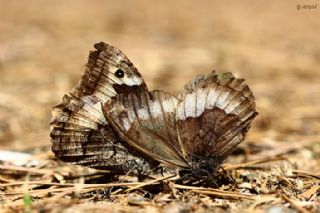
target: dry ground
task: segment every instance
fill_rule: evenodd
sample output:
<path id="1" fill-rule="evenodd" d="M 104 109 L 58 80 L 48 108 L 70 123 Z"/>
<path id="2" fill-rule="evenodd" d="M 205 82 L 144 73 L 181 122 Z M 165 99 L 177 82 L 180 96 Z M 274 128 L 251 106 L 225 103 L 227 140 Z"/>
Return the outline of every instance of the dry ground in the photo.
<path id="1" fill-rule="evenodd" d="M 281 212 L 310 211 L 320 211 L 320 159 L 320 0 L 252 1 L 213 1 L 169 0 L 153 2 L 147 0 L 95 1 L 74 0 L 68 1 L 10 1 L 0 0 L 0 149 L 30 152 L 36 160 L 36 169 L 26 165 L 17 166 L 4 161 L 0 165 L 0 201 L 3 211 L 45 211 L 60 212 L 64 210 L 84 212 L 89 210 L 98 212 L 131 211 L 151 212 L 166 211 L 170 212 L 189 211 L 203 212 L 211 210 L 224 211 Z M 122 49 L 140 70 L 150 88 L 164 89 L 177 94 L 184 84 L 196 74 L 206 73 L 213 69 L 220 71 L 230 71 L 247 80 L 256 97 L 259 114 L 246 140 L 224 166 L 225 170 L 236 181 L 226 183 L 215 189 L 197 187 L 189 183 L 179 183 L 169 174 L 147 178 L 139 182 L 133 177 L 108 177 L 107 172 L 100 172 L 67 166 L 56 162 L 50 152 L 49 125 L 51 114 L 51 107 L 59 101 L 63 94 L 77 84 L 89 50 L 97 41 L 104 41 Z M 318 4 L 316 9 L 297 10 L 297 4 Z M 91 185 L 97 182 L 105 185 Z"/>

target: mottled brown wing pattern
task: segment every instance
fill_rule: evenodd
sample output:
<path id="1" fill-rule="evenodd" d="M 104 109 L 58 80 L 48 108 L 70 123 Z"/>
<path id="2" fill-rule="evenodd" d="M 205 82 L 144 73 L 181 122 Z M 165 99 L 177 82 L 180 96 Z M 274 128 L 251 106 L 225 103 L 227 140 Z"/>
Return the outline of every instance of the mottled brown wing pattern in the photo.
<path id="1" fill-rule="evenodd" d="M 144 160 L 129 153 L 120 141 L 117 135 L 109 125 L 104 116 L 101 107 L 102 103 L 108 101 L 120 93 L 127 93 L 148 90 L 140 74 L 130 61 L 121 51 L 114 47 L 101 42 L 94 45 L 97 50 L 90 52 L 87 65 L 79 83 L 70 93 L 65 95 L 60 103 L 53 108 L 53 117 L 51 123 L 51 132 L 52 150 L 60 159 L 71 163 L 88 166 L 96 168 L 115 167 L 125 167 L 124 161 L 132 162 L 130 160 L 143 161 Z M 119 159 L 119 155 L 123 155 Z"/>
<path id="2" fill-rule="evenodd" d="M 198 76 L 192 81 L 185 86 L 184 91 L 180 94 L 176 112 L 177 126 L 182 146 L 182 150 L 187 160 L 192 162 L 192 159 L 206 159 L 215 158 L 220 161 L 227 157 L 230 152 L 236 147 L 236 145 L 242 142 L 251 122 L 256 115 L 254 98 L 248 86 L 244 84 L 242 79 L 237 79 L 230 73 L 225 73 L 220 76 L 213 72 L 207 76 Z"/>
<path id="3" fill-rule="evenodd" d="M 161 91 L 154 91 L 138 94 L 129 94 L 128 96 L 120 95 L 112 101 L 104 104 L 103 111 L 105 116 L 119 134 L 121 138 L 131 146 L 153 159 L 163 163 L 180 167 L 188 167 L 187 163 L 181 154 L 175 126 L 175 109 L 177 101 L 173 96 L 168 93 Z"/>
<path id="4" fill-rule="evenodd" d="M 150 158 L 159 162 L 172 166 L 178 167 L 184 171 L 188 170 L 195 174 L 200 173 L 203 171 L 214 172 L 237 145 L 242 142 L 251 122 L 256 115 L 254 98 L 250 90 L 243 80 L 235 78 L 231 73 L 225 73 L 219 76 L 214 72 L 206 76 L 197 76 L 194 80 L 187 84 L 177 100 L 171 95 L 161 91 L 147 92 L 138 94 L 120 95 L 110 101 L 105 103 L 103 109 L 104 114 L 107 120 L 118 133 L 123 140 L 135 149 L 140 151 Z"/>
<path id="5" fill-rule="evenodd" d="M 214 172 L 239 143 L 243 141 L 252 121 L 257 114 L 253 95 L 243 79 L 237 79 L 230 72 L 218 75 L 214 72 L 208 75 L 200 75 L 187 84 L 177 99 L 167 92 L 159 91 L 149 92 L 140 74 L 126 56 L 118 49 L 102 42 L 94 45 L 96 50 L 91 52 L 85 70 L 77 87 L 63 97 L 61 102 L 53 108 L 53 116 L 51 124 L 51 133 L 52 149 L 56 156 L 62 160 L 71 163 L 101 169 L 112 169 L 117 172 L 136 171 L 146 171 L 152 168 L 159 162 L 171 167 L 177 167 L 185 171 L 190 171 L 196 175 Z"/>

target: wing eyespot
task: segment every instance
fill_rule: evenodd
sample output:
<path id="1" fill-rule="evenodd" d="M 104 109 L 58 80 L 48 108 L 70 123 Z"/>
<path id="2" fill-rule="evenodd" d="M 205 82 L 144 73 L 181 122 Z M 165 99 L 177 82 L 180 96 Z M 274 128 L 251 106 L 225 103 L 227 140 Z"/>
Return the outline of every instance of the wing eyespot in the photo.
<path id="1" fill-rule="evenodd" d="M 121 69 L 117 69 L 115 73 L 115 76 L 118 78 L 123 78 L 125 74 L 123 70 Z"/>

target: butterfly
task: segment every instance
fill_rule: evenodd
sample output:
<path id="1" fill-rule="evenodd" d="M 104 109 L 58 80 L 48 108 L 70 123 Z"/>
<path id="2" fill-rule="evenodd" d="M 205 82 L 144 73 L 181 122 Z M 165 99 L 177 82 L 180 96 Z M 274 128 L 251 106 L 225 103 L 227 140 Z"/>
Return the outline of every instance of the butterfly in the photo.
<path id="1" fill-rule="evenodd" d="M 196 77 L 186 85 L 177 99 L 167 92 L 157 90 L 153 91 L 145 91 L 140 93 L 120 94 L 111 100 L 104 103 L 103 108 L 103 112 L 106 119 L 124 141 L 150 158 L 170 168 L 176 168 L 189 173 L 195 176 L 207 176 L 215 173 L 222 163 L 230 154 L 238 144 L 242 142 L 250 126 L 251 121 L 256 117 L 257 113 L 255 109 L 255 99 L 249 87 L 245 84 L 243 79 L 237 79 L 230 73 L 225 73 L 218 75 L 214 71 L 208 75 L 200 75 Z"/>
<path id="2" fill-rule="evenodd" d="M 157 90 L 149 91 L 139 72 L 122 52 L 116 48 L 101 42 L 95 45 L 96 51 L 90 53 L 86 68 L 78 86 L 73 89 L 70 93 L 64 96 L 61 102 L 53 108 L 53 118 L 51 124 L 51 132 L 52 150 L 61 160 L 75 164 L 101 169 L 108 169 L 125 172 L 134 168 L 138 171 L 146 171 L 160 165 L 170 168 L 176 168 L 196 176 L 204 176 L 215 173 L 222 163 L 226 159 L 239 143 L 243 141 L 252 121 L 257 114 L 255 107 L 255 98 L 243 79 L 236 78 L 230 73 L 202 75 L 196 77 L 186 85 L 177 99 L 168 92 Z"/>
<path id="3" fill-rule="evenodd" d="M 59 159 L 72 164 L 81 165 L 99 169 L 107 169 L 119 172 L 125 172 L 133 168 L 139 171 L 147 171 L 152 167 L 152 163 L 139 155 L 136 155 L 134 150 L 128 151 L 126 144 L 121 141 L 117 134 L 109 124 L 103 115 L 101 107 L 103 103 L 120 94 L 126 95 L 130 93 L 138 94 L 142 91 L 148 91 L 147 87 L 136 67 L 131 62 L 120 50 L 110 45 L 101 42 L 94 45 L 96 50 L 90 52 L 84 72 L 78 85 L 74 88 L 68 94 L 64 95 L 60 103 L 53 107 L 52 113 L 53 115 L 50 125 L 51 133 L 52 150 Z"/>

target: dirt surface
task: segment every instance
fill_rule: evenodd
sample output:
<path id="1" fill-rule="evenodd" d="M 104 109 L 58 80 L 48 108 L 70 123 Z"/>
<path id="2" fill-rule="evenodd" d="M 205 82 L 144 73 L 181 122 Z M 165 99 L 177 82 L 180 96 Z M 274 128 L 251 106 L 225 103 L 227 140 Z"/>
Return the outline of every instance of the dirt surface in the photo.
<path id="1" fill-rule="evenodd" d="M 147 0 L 97 1 L 74 0 L 68 1 L 50 1 L 32 0 L 25 3 L 1 0 L 0 15 L 0 150 L 5 150 L 31 153 L 36 161 L 35 165 L 18 165 L 7 162 L 0 162 L 0 201 L 3 211 L 44 211 L 59 212 L 63 210 L 83 212 L 89 210 L 98 212 L 131 211 L 151 212 L 210 211 L 236 211 L 245 210 L 255 212 L 319 212 L 320 204 L 320 120 L 320 2 L 303 0 L 269 1 L 195 1 L 185 0 L 152 2 Z M 107 172 L 101 172 L 68 166 L 57 162 L 50 150 L 49 126 L 52 106 L 60 101 L 61 97 L 77 83 L 81 75 L 89 50 L 93 49 L 93 43 L 103 41 L 118 47 L 127 55 L 138 68 L 151 89 L 163 89 L 178 95 L 184 84 L 198 74 L 207 73 L 212 70 L 233 72 L 237 76 L 245 79 L 256 97 L 258 116 L 254 122 L 246 140 L 224 166 L 226 171 L 221 171 L 222 176 L 228 175 L 233 180 L 214 188 L 192 183 L 180 183 L 176 181 L 177 177 L 156 175 L 139 181 L 130 176 L 110 177 Z M 315 9 L 297 9 L 299 5 L 318 4 Z M 105 185 L 91 185 L 97 182 Z"/>

